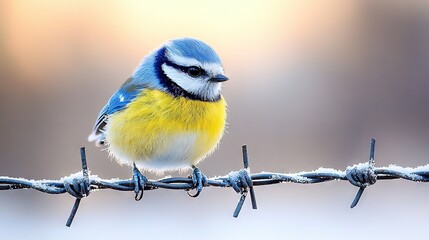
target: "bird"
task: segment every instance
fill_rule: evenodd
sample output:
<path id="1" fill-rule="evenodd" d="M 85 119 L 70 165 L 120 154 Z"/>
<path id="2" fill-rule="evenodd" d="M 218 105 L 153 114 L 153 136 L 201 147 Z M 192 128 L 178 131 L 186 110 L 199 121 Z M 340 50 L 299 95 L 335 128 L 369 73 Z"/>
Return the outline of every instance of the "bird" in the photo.
<path id="1" fill-rule="evenodd" d="M 224 73 L 224 69 L 219 56 L 209 45 L 198 39 L 186 37 L 168 41 L 144 57 L 133 73 L 111 97 L 99 113 L 91 133 L 88 137 L 88 141 L 95 142 L 96 146 L 106 146 L 110 154 L 121 164 L 133 166 L 133 179 L 135 186 L 136 200 L 140 200 L 143 195 L 144 185 L 147 180 L 141 173 L 140 169 L 152 172 L 161 173 L 168 171 L 193 169 L 192 179 L 197 192 L 194 196 L 198 196 L 202 189 L 202 183 L 205 177 L 196 166 L 216 149 L 224 133 L 226 122 L 227 104 L 221 92 L 223 82 L 229 79 Z"/>

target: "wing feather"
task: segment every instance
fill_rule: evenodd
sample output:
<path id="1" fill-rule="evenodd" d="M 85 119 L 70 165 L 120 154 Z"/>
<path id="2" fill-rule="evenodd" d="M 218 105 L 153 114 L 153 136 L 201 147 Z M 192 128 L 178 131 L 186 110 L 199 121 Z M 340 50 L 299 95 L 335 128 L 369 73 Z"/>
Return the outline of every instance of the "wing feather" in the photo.
<path id="1" fill-rule="evenodd" d="M 88 142 L 95 142 L 96 145 L 99 146 L 105 145 L 105 136 L 104 132 L 110 115 L 114 113 L 122 110 L 126 108 L 129 103 L 133 101 L 144 88 L 141 84 L 137 84 L 133 83 L 133 79 L 131 76 L 112 96 L 107 103 L 100 112 L 94 125 L 93 130 L 88 137 Z"/>

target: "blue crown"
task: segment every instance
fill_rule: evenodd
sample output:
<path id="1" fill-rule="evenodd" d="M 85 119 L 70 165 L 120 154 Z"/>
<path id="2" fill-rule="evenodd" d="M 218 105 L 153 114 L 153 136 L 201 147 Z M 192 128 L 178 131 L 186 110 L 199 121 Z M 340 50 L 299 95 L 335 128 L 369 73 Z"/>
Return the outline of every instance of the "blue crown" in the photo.
<path id="1" fill-rule="evenodd" d="M 167 50 L 176 55 L 183 57 L 189 58 L 193 58 L 202 63 L 216 63 L 221 64 L 221 61 L 219 57 L 216 53 L 210 46 L 203 42 L 199 40 L 191 38 L 182 38 L 178 39 L 172 40 L 166 45 Z"/>

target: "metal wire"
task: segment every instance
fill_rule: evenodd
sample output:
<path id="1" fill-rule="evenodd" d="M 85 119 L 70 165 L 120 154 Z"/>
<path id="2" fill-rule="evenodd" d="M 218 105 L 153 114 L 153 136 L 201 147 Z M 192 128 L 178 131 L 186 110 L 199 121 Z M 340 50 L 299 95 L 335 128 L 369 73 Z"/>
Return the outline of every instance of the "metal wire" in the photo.
<path id="1" fill-rule="evenodd" d="M 249 191 L 251 196 L 252 207 L 256 210 L 257 206 L 255 194 L 253 186 L 261 186 L 281 183 L 286 182 L 304 184 L 310 184 L 326 182 L 336 180 L 346 180 L 355 186 L 360 188 L 351 206 L 353 208 L 358 202 L 365 188 L 370 185 L 375 184 L 376 180 L 383 180 L 402 179 L 417 182 L 429 182 L 429 165 L 413 168 L 406 168 L 394 165 L 386 167 L 374 167 L 375 140 L 371 138 L 370 145 L 370 159 L 368 163 L 363 163 L 348 167 L 343 171 L 326 168 L 320 168 L 313 171 L 287 174 L 283 173 L 265 172 L 250 174 L 247 150 L 246 146 L 243 146 L 243 155 L 244 169 L 232 172 L 224 176 L 209 178 L 205 181 L 203 187 L 231 187 L 241 195 L 233 216 L 237 217 Z M 95 190 L 108 189 L 122 191 L 135 191 L 137 187 L 133 178 L 124 180 L 118 179 L 105 180 L 98 177 L 89 175 L 86 160 L 85 149 L 81 148 L 82 171 L 59 180 L 31 180 L 20 178 L 4 177 L 0 177 L 0 190 L 31 189 L 50 194 L 62 194 L 67 192 L 76 198 L 75 204 L 67 221 L 66 226 L 70 226 L 72 222 L 82 198 L 88 196 L 91 191 Z M 139 189 L 142 191 L 161 189 L 184 190 L 189 191 L 197 188 L 195 180 L 190 177 L 172 177 L 156 180 L 147 180 L 144 185 L 144 189 Z"/>

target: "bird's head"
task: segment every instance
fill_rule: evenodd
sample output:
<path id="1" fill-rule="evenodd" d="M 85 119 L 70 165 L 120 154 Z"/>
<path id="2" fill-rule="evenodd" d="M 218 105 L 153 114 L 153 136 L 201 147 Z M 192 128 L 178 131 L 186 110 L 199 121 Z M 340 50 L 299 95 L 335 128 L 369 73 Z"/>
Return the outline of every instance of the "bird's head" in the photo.
<path id="1" fill-rule="evenodd" d="M 219 57 L 213 49 L 204 42 L 190 38 L 182 38 L 169 41 L 155 52 L 154 66 L 157 78 L 166 91 L 176 96 L 182 96 L 197 100 L 208 101 L 216 101 L 220 99 L 220 93 L 222 82 L 229 80 L 224 74 L 224 71 Z"/>

